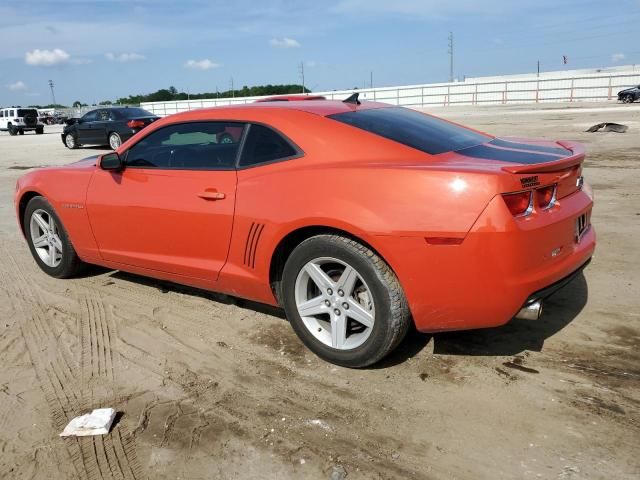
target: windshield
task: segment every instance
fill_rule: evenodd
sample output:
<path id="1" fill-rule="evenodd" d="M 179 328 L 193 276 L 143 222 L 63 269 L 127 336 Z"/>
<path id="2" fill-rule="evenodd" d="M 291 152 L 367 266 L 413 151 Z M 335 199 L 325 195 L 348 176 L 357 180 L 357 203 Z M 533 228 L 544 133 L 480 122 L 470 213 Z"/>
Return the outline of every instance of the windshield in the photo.
<path id="1" fill-rule="evenodd" d="M 153 116 L 155 115 L 141 108 L 122 108 L 117 111 L 127 118 L 142 117 Z"/>
<path id="2" fill-rule="evenodd" d="M 34 116 L 38 117 L 38 113 L 36 109 L 18 109 L 17 112 L 17 117 Z"/>
<path id="3" fill-rule="evenodd" d="M 327 117 L 361 129 L 433 155 L 451 151 L 456 151 L 490 141 L 492 137 L 487 136 L 437 118 L 410 109 L 398 107 L 370 109 L 336 114 Z"/>

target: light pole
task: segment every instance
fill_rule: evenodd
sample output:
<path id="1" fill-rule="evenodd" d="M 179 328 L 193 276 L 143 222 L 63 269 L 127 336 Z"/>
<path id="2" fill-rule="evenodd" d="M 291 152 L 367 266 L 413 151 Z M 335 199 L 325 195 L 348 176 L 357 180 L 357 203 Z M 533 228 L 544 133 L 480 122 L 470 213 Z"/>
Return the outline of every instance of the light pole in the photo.
<path id="1" fill-rule="evenodd" d="M 54 83 L 52 80 L 48 80 L 48 84 L 51 90 L 52 99 L 54 107 L 56 104 L 56 102 L 54 90 Z"/>

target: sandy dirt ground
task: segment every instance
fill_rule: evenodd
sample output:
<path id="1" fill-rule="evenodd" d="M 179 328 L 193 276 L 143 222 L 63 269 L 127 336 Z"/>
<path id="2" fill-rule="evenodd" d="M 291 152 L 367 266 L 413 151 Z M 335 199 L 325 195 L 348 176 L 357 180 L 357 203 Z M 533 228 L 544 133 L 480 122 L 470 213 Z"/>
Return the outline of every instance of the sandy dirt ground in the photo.
<path id="1" fill-rule="evenodd" d="M 639 479 L 640 473 L 640 106 L 601 104 L 569 108 L 565 105 L 439 109 L 436 114 L 497 134 L 569 139 L 585 142 L 588 152 L 585 174 L 595 191 L 594 223 L 598 236 L 597 253 L 586 272 L 548 302 L 540 322 L 514 322 L 497 329 L 433 335 L 412 334 L 393 356 L 374 368 L 359 371 L 335 367 L 316 358 L 300 344 L 280 311 L 240 300 L 113 271 L 99 270 L 76 280 L 52 280 L 37 268 L 18 229 L 12 202 L 15 181 L 26 168 L 70 162 L 105 150 L 97 149 L 66 150 L 59 139 L 59 127 L 50 127 L 43 136 L 0 137 L 0 477 L 20 479 L 268 479 L 497 479 Z M 60 439 L 58 434 L 70 418 L 102 405 L 116 408 L 120 415 L 112 433 L 103 437 Z M 629 133 L 583 133 L 587 127 L 607 120 L 630 125 Z"/>

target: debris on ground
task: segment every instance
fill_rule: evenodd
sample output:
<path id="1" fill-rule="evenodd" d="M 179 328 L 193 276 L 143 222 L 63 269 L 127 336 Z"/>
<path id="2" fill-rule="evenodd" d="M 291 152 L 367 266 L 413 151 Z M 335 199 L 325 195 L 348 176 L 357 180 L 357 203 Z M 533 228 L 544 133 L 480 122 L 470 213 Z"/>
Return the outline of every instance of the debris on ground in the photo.
<path id="1" fill-rule="evenodd" d="M 628 130 L 628 126 L 626 125 L 608 122 L 597 124 L 593 126 L 586 130 L 586 132 L 596 132 L 602 129 L 605 129 L 602 131 L 607 132 L 624 133 Z"/>
<path id="2" fill-rule="evenodd" d="M 344 480 L 347 476 L 347 472 L 345 468 L 341 465 L 337 464 L 338 465 L 333 465 L 330 471 L 330 480 Z"/>
<path id="3" fill-rule="evenodd" d="M 114 408 L 102 408 L 100 409 L 94 409 L 91 413 L 76 417 L 71 420 L 60 435 L 61 437 L 72 436 L 80 436 L 103 435 L 108 434 L 116 414 Z"/>

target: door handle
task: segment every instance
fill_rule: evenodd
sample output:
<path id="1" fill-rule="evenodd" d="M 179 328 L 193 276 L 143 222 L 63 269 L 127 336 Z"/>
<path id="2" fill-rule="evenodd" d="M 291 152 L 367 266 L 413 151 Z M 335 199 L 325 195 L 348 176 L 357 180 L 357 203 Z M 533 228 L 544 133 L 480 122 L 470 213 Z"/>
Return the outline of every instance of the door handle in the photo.
<path id="1" fill-rule="evenodd" d="M 205 191 L 198 193 L 198 197 L 199 197 L 206 200 L 221 200 L 225 198 L 226 197 L 224 193 L 219 192 L 212 190 L 205 190 Z"/>

